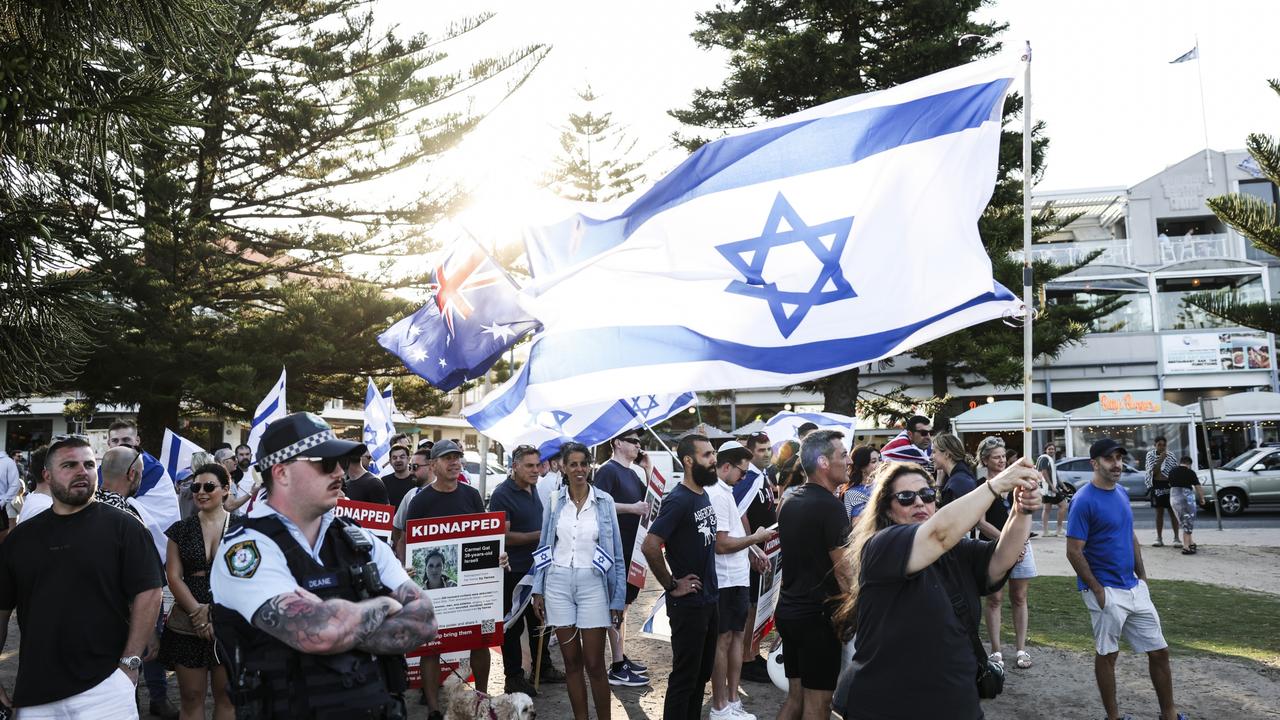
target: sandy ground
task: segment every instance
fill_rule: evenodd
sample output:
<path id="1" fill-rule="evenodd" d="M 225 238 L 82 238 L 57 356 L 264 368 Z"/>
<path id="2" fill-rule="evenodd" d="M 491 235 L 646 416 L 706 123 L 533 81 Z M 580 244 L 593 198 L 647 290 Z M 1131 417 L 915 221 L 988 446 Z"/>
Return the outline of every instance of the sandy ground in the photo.
<path id="1" fill-rule="evenodd" d="M 1195 580 L 1280 594 L 1280 530 L 1234 530 L 1223 533 L 1206 530 L 1197 532 L 1199 555 L 1183 557 L 1176 549 L 1144 547 L 1144 562 L 1152 578 Z M 1092 655 L 1032 646 L 1035 666 L 1027 670 L 1011 669 L 1004 695 L 983 705 L 990 720 L 1081 719 L 1103 717 L 1094 681 Z M 1280 668 L 1264 668 L 1228 660 L 1173 657 L 1175 692 L 1181 710 L 1193 718 L 1280 718 Z M 661 669 L 670 667 L 670 644 L 639 636 L 638 628 L 660 593 L 651 583 L 632 609 L 627 621 L 632 633 L 627 654 L 649 665 L 654 682 L 652 688 L 611 688 L 613 718 L 660 718 L 666 678 Z M 1117 673 L 1122 710 L 1138 718 L 1157 718 L 1158 710 L 1143 658 L 1122 652 Z M 742 696 L 746 709 L 761 718 L 773 718 L 785 697 L 775 686 L 743 682 Z M 1070 575 L 1063 537 L 1033 540 L 1041 575 Z M 563 685 L 550 685 L 535 701 L 538 715 L 545 720 L 573 717 Z M 12 621 L 6 651 L 0 657 L 0 683 L 11 690 L 17 666 L 18 629 Z M 490 690 L 501 690 L 502 667 L 500 654 L 494 653 Z M 903 685 L 927 692 L 928 678 L 918 678 Z M 425 708 L 414 703 L 410 708 L 411 718 L 426 718 Z M 171 677 L 169 693 L 176 706 L 177 684 Z M 139 704 L 144 714 L 147 708 L 145 699 Z M 551 652 L 560 667 L 558 651 Z"/>

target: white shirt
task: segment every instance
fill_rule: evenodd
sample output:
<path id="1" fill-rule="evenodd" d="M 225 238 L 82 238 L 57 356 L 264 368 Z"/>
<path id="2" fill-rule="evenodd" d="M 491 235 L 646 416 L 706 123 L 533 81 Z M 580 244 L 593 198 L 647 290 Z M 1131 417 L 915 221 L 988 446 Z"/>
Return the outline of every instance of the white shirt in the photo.
<path id="1" fill-rule="evenodd" d="M 730 486 L 722 481 L 704 488 L 715 512 L 717 535 L 721 532 L 727 532 L 730 538 L 742 538 L 746 536 L 741 519 Z M 737 552 L 728 554 L 715 554 L 715 562 L 719 587 L 747 587 L 749 583 L 749 550 L 745 548 Z"/>
<path id="2" fill-rule="evenodd" d="M 262 605 L 276 596 L 296 590 L 299 586 L 289 570 L 284 553 L 269 537 L 255 530 L 243 527 L 228 531 L 218 548 L 210 579 L 215 602 L 240 613 L 248 622 Z M 398 588 L 411 579 L 386 543 L 364 530 L 372 545 L 371 558 L 377 566 L 382 583 L 389 588 Z M 319 563 L 326 532 L 333 520 L 332 510 L 322 517 L 316 545 L 310 546 L 301 531 L 292 521 L 276 512 L 267 502 L 259 502 L 250 517 L 273 514 L 278 516 L 293 538 Z"/>
<path id="3" fill-rule="evenodd" d="M 543 507 L 546 508 L 550 506 L 552 493 L 560 486 L 562 479 L 561 473 L 550 471 L 548 473 L 540 477 L 536 485 L 537 491 Z"/>
<path id="4" fill-rule="evenodd" d="M 0 509 L 12 501 L 19 491 L 21 483 L 21 475 L 15 461 L 0 449 Z"/>
<path id="5" fill-rule="evenodd" d="M 592 568 L 595 550 L 598 543 L 599 533 L 595 504 L 594 489 L 589 488 L 588 496 L 579 512 L 571 499 L 566 498 L 558 519 L 552 560 L 554 565 L 570 568 Z"/>
<path id="6" fill-rule="evenodd" d="M 423 488 L 422 486 L 416 486 L 411 488 L 404 496 L 393 517 L 393 528 L 402 531 L 406 530 L 407 522 L 407 513 L 410 502 Z"/>
<path id="7" fill-rule="evenodd" d="M 36 492 L 26 494 L 18 519 L 18 523 L 28 520 L 44 511 L 48 510 L 52 507 L 53 501 L 51 496 L 47 494 Z"/>

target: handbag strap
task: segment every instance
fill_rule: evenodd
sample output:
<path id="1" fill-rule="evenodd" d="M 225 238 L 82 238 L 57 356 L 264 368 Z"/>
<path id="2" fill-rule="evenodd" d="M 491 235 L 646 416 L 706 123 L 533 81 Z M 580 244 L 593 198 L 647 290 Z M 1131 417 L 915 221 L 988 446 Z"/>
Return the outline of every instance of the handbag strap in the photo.
<path id="1" fill-rule="evenodd" d="M 972 648 L 980 671 L 986 667 L 988 659 L 978 634 L 977 627 L 970 614 L 968 604 L 963 593 L 958 589 L 959 584 L 952 567 L 956 562 L 949 552 L 944 555 L 942 561 L 946 568 L 944 582 L 954 611 L 968 633 Z"/>

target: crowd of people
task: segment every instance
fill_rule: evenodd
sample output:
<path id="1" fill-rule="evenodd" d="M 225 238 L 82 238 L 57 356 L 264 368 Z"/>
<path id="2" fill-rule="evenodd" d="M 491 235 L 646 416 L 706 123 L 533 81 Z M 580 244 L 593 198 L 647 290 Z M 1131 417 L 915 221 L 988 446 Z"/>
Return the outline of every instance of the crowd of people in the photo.
<path id="1" fill-rule="evenodd" d="M 711 720 L 755 720 L 739 696 L 739 683 L 770 681 L 755 628 L 762 578 L 773 573 L 765 547 L 777 539 L 781 569 L 774 616 L 788 688 L 778 718 L 856 718 L 983 717 L 979 700 L 999 694 L 1006 668 L 1001 611 L 1006 583 L 1013 611 L 1013 669 L 1034 665 L 1027 643 L 1029 581 L 1035 577 L 1034 513 L 1045 536 L 1063 534 L 1094 634 L 1098 689 L 1108 718 L 1120 718 L 1114 673 L 1120 637 L 1147 656 L 1163 719 L 1177 720 L 1167 646 L 1148 587 L 1127 496 L 1117 485 L 1127 450 L 1107 437 L 1090 447 L 1093 478 L 1079 489 L 1057 480 L 1053 442 L 1037 457 L 1011 462 L 1003 439 L 983 437 L 972 456 L 961 440 L 915 415 L 888 444 L 846 447 L 841 432 L 802 425 L 796 438 L 775 444 L 763 433 L 714 445 L 705 435 L 685 434 L 672 454 L 682 478 L 652 504 L 653 463 L 637 430 L 610 440 L 598 465 L 593 449 L 570 441 L 546 459 L 531 445 L 510 451 L 510 473 L 486 499 L 466 481 L 459 443 L 392 438 L 387 475 L 370 473 L 367 447 L 337 438 L 323 419 L 296 412 L 267 426 L 259 447 L 222 447 L 171 480 L 127 421 L 111 426 L 108 450 L 98 459 L 83 436 L 63 436 L 20 460 L 0 455 L 0 494 L 8 513 L 0 544 L 0 651 L 15 608 L 22 628 L 18 679 L 12 695 L 0 686 L 0 706 L 18 706 L 21 717 L 137 717 L 134 686 L 144 678 L 155 717 L 203 718 L 210 693 L 217 719 L 251 706 L 263 717 L 403 717 L 408 703 L 421 702 L 432 720 L 443 717 L 440 657 L 421 657 L 422 691 L 407 692 L 404 656 L 436 634 L 430 591 L 453 586 L 442 557 L 427 557 L 419 578 L 406 569 L 406 529 L 413 520 L 488 512 L 506 513 L 505 552 L 501 558 L 504 612 L 511 614 L 523 578 L 532 577 L 532 602 L 503 629 L 503 692 L 537 696 L 549 684 L 564 684 L 574 718 L 610 717 L 611 686 L 649 687 L 651 670 L 627 654 L 627 619 L 641 589 L 627 580 L 636 547 L 663 596 L 671 633 L 663 718 L 700 718 L 709 684 Z M 1156 498 L 1165 496 L 1185 553 L 1194 553 L 1194 516 L 1204 496 L 1189 462 L 1173 462 L 1160 441 L 1145 462 Z M 395 507 L 390 541 L 385 543 L 332 511 L 340 497 Z M 479 692 L 489 690 L 490 649 L 470 650 L 469 671 Z M 929 692 L 885 693 L 905 676 L 928 678 Z M 166 670 L 177 676 L 179 708 L 169 704 Z M 77 597 L 77 612 L 63 612 L 66 597 Z"/>

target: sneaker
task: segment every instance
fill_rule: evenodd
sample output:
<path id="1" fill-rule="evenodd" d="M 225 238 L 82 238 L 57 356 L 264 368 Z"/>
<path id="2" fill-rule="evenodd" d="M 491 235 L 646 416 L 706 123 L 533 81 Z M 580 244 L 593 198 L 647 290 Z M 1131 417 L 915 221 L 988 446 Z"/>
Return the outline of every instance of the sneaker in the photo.
<path id="1" fill-rule="evenodd" d="M 624 655 L 624 657 L 622 661 L 623 665 L 634 672 L 641 674 L 646 674 L 648 669 L 646 665 L 641 664 Z"/>
<path id="2" fill-rule="evenodd" d="M 743 706 L 741 700 L 737 700 L 730 703 L 728 707 L 737 713 L 737 720 L 757 720 L 755 715 L 746 711 Z"/>
<path id="3" fill-rule="evenodd" d="M 1031 667 L 1033 663 L 1030 654 L 1024 650 L 1021 650 L 1016 652 L 1015 667 L 1022 669 L 1026 669 Z"/>
<path id="4" fill-rule="evenodd" d="M 504 693 L 508 694 L 517 693 L 523 693 L 532 698 L 537 697 L 538 693 L 531 683 L 522 674 L 506 676 L 504 686 Z"/>
<path id="5" fill-rule="evenodd" d="M 1158 538 L 1152 545 L 1152 547 L 1163 547 L 1164 545 L 1162 539 Z"/>
<path id="6" fill-rule="evenodd" d="M 1003 658 L 1002 653 L 997 651 L 990 654 L 988 659 L 992 662 L 1003 666 Z"/>
<path id="7" fill-rule="evenodd" d="M 539 675 L 539 679 L 540 683 L 562 684 L 566 682 L 566 677 L 564 672 L 554 667 L 549 658 L 543 660 Z"/>
<path id="8" fill-rule="evenodd" d="M 1058 537 L 1059 533 L 1059 531 L 1055 530 L 1054 531 L 1050 531 L 1046 533 L 1046 537 Z"/>
<path id="9" fill-rule="evenodd" d="M 713 707 L 712 708 L 709 715 L 709 720 L 739 720 L 731 705 L 718 710 Z"/>
<path id="10" fill-rule="evenodd" d="M 771 683 L 767 668 L 767 661 L 762 657 L 757 656 L 755 660 L 742 664 L 741 679 L 752 682 L 761 683 Z"/>
<path id="11" fill-rule="evenodd" d="M 632 687 L 643 687 L 649 685 L 649 681 L 647 677 L 634 672 L 624 666 L 616 666 L 611 668 L 608 674 L 608 681 L 610 685 Z"/>

